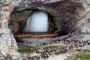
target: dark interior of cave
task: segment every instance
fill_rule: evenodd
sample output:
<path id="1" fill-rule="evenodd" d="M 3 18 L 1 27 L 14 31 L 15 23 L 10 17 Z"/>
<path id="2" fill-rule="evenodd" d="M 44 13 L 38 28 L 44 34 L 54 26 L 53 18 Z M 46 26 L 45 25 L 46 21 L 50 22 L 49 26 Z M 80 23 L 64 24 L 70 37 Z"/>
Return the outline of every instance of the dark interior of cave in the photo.
<path id="1" fill-rule="evenodd" d="M 69 33 L 69 32 L 63 30 L 56 32 L 56 33 L 61 36 L 66 35 Z"/>

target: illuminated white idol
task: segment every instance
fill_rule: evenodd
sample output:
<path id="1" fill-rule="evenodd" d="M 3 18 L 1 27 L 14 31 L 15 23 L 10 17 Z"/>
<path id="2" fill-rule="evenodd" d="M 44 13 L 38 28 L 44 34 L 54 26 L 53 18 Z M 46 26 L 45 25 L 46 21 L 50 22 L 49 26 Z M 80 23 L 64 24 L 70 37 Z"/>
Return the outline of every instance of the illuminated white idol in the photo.
<path id="1" fill-rule="evenodd" d="M 28 18 L 27 23 L 25 28 L 25 32 L 47 32 L 48 30 L 48 17 L 47 13 L 43 12 L 37 12 L 33 13 L 31 17 Z"/>

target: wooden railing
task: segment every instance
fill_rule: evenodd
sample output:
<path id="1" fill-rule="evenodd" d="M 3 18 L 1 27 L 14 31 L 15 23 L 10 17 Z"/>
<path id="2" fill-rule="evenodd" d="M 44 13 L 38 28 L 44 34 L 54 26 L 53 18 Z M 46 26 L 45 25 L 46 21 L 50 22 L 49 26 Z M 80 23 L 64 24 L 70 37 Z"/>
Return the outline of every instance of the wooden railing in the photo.
<path id="1" fill-rule="evenodd" d="M 46 33 L 48 34 L 44 33 L 39 34 L 41 33 L 34 34 L 32 33 L 23 33 L 21 34 L 15 34 L 15 38 L 20 38 L 18 39 L 27 38 L 43 38 L 54 37 L 58 36 L 58 34 L 52 33 Z"/>

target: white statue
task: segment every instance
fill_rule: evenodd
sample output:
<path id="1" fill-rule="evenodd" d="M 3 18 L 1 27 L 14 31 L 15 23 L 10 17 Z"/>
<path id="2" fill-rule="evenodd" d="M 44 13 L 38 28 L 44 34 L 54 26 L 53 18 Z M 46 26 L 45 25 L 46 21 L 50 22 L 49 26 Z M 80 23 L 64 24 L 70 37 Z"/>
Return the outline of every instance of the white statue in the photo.
<path id="1" fill-rule="evenodd" d="M 48 24 L 49 26 L 48 19 L 48 15 L 44 12 L 36 12 L 34 13 L 33 13 L 31 17 L 28 18 L 27 23 L 25 28 L 25 32 L 48 32 Z"/>

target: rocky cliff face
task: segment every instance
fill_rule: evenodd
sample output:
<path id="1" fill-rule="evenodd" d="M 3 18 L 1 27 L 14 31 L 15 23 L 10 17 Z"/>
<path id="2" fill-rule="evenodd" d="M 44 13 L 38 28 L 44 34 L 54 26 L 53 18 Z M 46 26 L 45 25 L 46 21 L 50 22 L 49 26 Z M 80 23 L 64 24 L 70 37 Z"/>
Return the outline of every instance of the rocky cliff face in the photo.
<path id="1" fill-rule="evenodd" d="M 84 0 L 86 1 L 82 0 L 81 2 L 84 8 L 83 10 L 80 10 L 78 14 L 79 14 L 79 20 L 77 24 L 76 23 L 77 27 L 79 27 L 81 30 L 81 32 L 88 33 L 90 32 L 90 23 L 89 25 L 90 21 L 90 5 L 89 7 L 90 1 L 88 0 Z"/>
<path id="2" fill-rule="evenodd" d="M 83 6 L 83 10 L 79 10 L 79 11 L 78 15 L 79 13 L 78 17 L 79 15 L 78 23 L 76 25 L 78 28 L 78 30 L 79 28 L 82 36 L 83 37 L 79 39 L 82 40 L 90 40 L 90 0 L 81 0 L 81 2 Z M 84 33 L 84 34 L 83 35 L 83 33 Z"/>
<path id="3" fill-rule="evenodd" d="M 0 22 L 0 53 L 5 56 L 7 56 L 9 53 L 10 57 L 11 55 L 13 59 L 17 59 L 19 55 L 19 53 L 17 52 L 18 46 L 17 48 L 17 44 L 14 38 L 14 37 L 11 32 L 9 28 L 8 27 L 8 20 L 10 19 L 10 15 L 13 10 L 13 8 L 19 4 L 19 1 L 15 0 L 3 0 L 5 1 L 2 0 L 0 3 L 1 3 L 0 6 L 1 6 L 0 15 L 1 15 Z"/>

